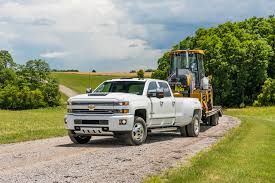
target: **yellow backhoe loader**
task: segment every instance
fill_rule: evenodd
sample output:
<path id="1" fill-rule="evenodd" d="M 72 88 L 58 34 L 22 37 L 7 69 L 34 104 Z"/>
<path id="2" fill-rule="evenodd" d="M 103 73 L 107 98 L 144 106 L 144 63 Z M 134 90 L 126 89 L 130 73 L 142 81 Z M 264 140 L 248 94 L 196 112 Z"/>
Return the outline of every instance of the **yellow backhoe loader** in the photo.
<path id="1" fill-rule="evenodd" d="M 167 79 L 169 84 L 173 91 L 175 97 L 192 97 L 197 98 L 200 100 L 203 110 L 202 121 L 207 124 L 214 126 L 218 124 L 219 117 L 222 116 L 222 108 L 219 106 L 213 106 L 213 90 L 211 84 L 211 76 L 206 77 L 204 68 L 203 64 L 204 50 L 176 50 L 170 52 L 170 68 L 169 75 Z"/>

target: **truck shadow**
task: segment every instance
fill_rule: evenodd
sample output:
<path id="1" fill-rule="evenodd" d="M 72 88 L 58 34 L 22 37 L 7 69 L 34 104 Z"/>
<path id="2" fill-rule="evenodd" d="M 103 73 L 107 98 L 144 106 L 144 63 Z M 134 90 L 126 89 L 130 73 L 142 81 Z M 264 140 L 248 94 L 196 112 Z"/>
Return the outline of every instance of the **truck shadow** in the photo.
<path id="1" fill-rule="evenodd" d="M 57 147 L 76 147 L 81 148 L 83 147 L 88 148 L 86 147 L 95 148 L 117 148 L 125 146 L 127 146 L 123 140 L 121 139 L 115 138 L 111 136 L 101 136 L 103 137 L 95 136 L 97 137 L 92 137 L 91 141 L 89 143 L 85 144 L 73 144 L 73 143 L 57 145 Z M 170 130 L 172 131 L 153 132 L 149 132 L 145 144 L 149 144 L 154 143 L 171 140 L 177 138 L 195 138 L 193 137 L 182 137 L 178 131 L 176 130 Z M 212 126 L 208 126 L 204 124 L 201 124 L 200 134 L 206 131 L 211 128 L 212 128 Z"/>

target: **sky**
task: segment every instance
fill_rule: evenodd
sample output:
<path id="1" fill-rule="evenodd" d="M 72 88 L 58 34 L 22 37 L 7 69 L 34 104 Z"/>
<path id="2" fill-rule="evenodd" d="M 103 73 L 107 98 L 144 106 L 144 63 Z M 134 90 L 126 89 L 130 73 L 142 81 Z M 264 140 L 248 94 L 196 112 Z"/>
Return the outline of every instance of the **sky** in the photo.
<path id="1" fill-rule="evenodd" d="M 0 0 L 0 49 L 4 49 L 10 51 L 16 63 L 22 64 L 31 59 L 43 59 L 47 61 L 52 69 L 77 69 L 81 71 L 88 71 L 94 69 L 98 71 L 105 72 L 127 71 L 141 69 L 157 68 L 157 59 L 174 45 L 187 36 L 194 35 L 195 31 L 200 27 L 209 28 L 228 21 L 240 21 L 253 16 L 264 17 L 275 14 L 275 0 L 202 0 L 198 1 L 190 0 L 127 0 L 23 0 Z"/>

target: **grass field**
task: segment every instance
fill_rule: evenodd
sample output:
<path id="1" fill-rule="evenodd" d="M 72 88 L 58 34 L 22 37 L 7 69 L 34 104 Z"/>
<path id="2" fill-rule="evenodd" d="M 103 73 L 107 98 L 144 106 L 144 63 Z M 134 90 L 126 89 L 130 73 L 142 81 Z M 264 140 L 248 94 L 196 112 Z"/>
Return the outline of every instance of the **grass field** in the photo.
<path id="1" fill-rule="evenodd" d="M 87 87 L 88 89 L 89 87 L 89 76 L 84 74 L 77 74 L 59 73 L 52 73 L 52 76 L 56 78 L 59 82 L 59 83 L 64 85 L 72 89 L 77 92 L 81 93 L 85 93 Z M 94 90 L 100 83 L 101 83 L 106 80 L 112 79 L 115 78 L 120 78 L 120 76 L 107 76 L 99 75 L 101 76 L 96 75 L 92 75 L 91 78 L 91 85 Z"/>
<path id="2" fill-rule="evenodd" d="M 38 139 L 51 137 L 62 136 L 66 135 L 66 130 L 64 129 L 64 125 L 63 118 L 65 113 L 65 109 L 62 105 L 62 107 L 51 108 L 30 110 L 18 111 L 14 111 L 0 110 L 1 121 L 0 126 L 0 144 L 7 143 Z"/>
<path id="3" fill-rule="evenodd" d="M 92 74 L 90 75 L 105 76 L 111 76 L 126 77 L 137 77 L 137 73 L 121 72 L 95 72 L 97 73 L 90 72 L 92 73 L 86 72 L 63 72 L 66 74 L 72 74 L 85 75 Z M 152 74 L 152 72 L 145 72 L 144 75 L 145 78 L 150 78 Z M 54 73 L 58 73 L 60 72 L 56 72 Z"/>
<path id="4" fill-rule="evenodd" d="M 239 128 L 233 130 L 219 143 L 212 148 L 207 152 L 203 152 L 194 157 L 189 166 L 174 169 L 165 172 L 161 175 L 152 177 L 144 181 L 145 183 L 168 182 L 178 183 L 185 182 L 263 182 L 274 182 L 275 178 L 275 107 L 264 107 L 262 108 L 228 109 L 225 113 L 232 116 L 238 117 L 242 122 Z"/>

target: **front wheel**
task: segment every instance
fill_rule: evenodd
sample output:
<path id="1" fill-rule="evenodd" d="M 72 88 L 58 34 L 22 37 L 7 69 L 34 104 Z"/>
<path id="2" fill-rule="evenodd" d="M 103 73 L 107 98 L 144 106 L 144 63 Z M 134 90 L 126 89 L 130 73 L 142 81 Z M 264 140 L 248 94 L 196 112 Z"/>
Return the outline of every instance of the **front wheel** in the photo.
<path id="1" fill-rule="evenodd" d="M 146 140 L 147 136 L 147 129 L 146 124 L 143 118 L 139 117 L 135 117 L 134 123 L 133 126 L 132 131 L 126 133 L 126 139 L 127 144 L 132 145 L 141 145 Z"/>
<path id="2" fill-rule="evenodd" d="M 86 136 L 74 134 L 72 131 L 68 131 L 68 134 L 72 142 L 76 144 L 85 144 L 89 142 L 91 138 L 91 136 Z"/>
<path id="3" fill-rule="evenodd" d="M 188 124 L 186 128 L 187 134 L 190 137 L 197 137 L 199 135 L 200 129 L 200 119 L 198 114 L 195 114 L 192 119 L 192 122 L 189 124 Z"/>

